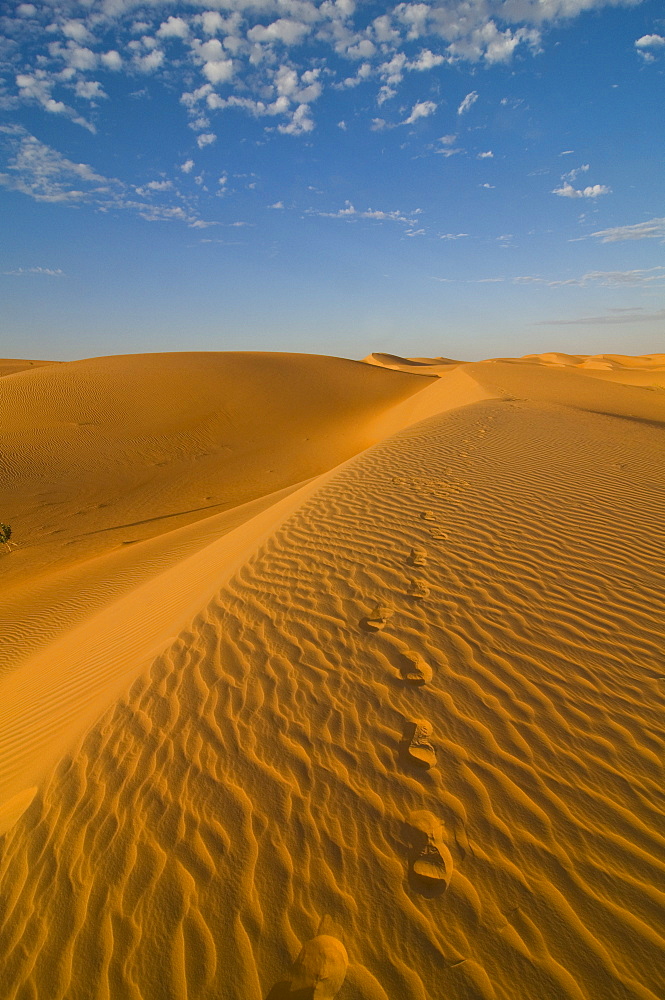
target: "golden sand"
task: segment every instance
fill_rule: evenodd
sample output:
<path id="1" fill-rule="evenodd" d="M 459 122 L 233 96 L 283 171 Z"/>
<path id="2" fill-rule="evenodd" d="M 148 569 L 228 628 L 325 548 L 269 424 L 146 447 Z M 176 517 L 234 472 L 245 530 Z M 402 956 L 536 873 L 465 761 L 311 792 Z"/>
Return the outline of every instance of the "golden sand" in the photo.
<path id="1" fill-rule="evenodd" d="M 665 994 L 664 726 L 665 690 L 665 356 L 544 354 L 476 363 L 375 354 L 360 362 L 306 355 L 185 353 L 101 358 L 69 363 L 0 361 L 0 519 L 12 525 L 16 549 L 0 554 L 0 1000 L 661 1000 Z"/>

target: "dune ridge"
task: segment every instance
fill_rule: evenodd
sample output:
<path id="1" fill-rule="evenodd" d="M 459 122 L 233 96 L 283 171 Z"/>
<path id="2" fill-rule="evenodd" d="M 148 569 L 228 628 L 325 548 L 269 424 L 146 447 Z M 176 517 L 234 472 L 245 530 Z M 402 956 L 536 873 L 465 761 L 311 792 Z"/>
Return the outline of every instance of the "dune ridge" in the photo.
<path id="1" fill-rule="evenodd" d="M 5 696 L 22 678 L 29 703 L 2 728 L 0 775 L 9 803 L 0 851 L 0 988 L 8 997 L 281 1000 L 298 979 L 292 964 L 330 918 L 349 962 L 339 1000 L 544 1000 L 657 1000 L 663 993 L 663 708 L 665 689 L 662 615 L 665 405 L 658 393 L 527 360 L 461 364 L 429 381 L 392 370 L 339 461 L 340 443 L 326 452 L 328 467 L 261 499 L 214 514 L 124 548 L 122 560 L 145 559 L 86 621 L 62 619 L 60 636 L 8 667 L 0 682 L 0 706 L 16 712 L 17 699 Z M 79 656 L 83 666 L 104 633 L 110 646 L 89 669 L 90 712 L 47 673 Z M 51 563 L 34 547 L 21 586 L 65 571 L 64 561 Z M 118 550 L 104 549 L 90 560 L 104 565 Z M 58 741 L 29 749 L 58 731 Z M 150 628 L 163 637 L 153 649 Z"/>

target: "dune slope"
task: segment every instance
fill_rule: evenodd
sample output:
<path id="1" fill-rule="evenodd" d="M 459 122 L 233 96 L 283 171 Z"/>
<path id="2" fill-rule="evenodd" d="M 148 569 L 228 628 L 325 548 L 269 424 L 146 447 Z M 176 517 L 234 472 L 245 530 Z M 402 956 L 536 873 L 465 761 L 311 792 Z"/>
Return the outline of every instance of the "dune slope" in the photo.
<path id="1" fill-rule="evenodd" d="M 155 560 L 163 564 L 180 540 L 166 534 L 285 490 L 326 471 L 378 439 L 372 425 L 384 411 L 420 389 L 430 381 L 345 360 L 304 355 L 235 353 L 213 354 L 185 353 L 98 358 L 23 371 L 0 379 L 0 410 L 3 420 L 3 447 L 0 459 L 0 518 L 12 525 L 18 549 L 3 565 L 4 599 L 0 620 L 0 672 L 107 600 L 155 572 Z M 161 536 L 164 545 L 152 544 L 143 543 Z M 191 546 L 197 547 L 196 533 L 189 532 Z M 137 550 L 128 557 L 122 551 L 129 545 Z"/>
<path id="2" fill-rule="evenodd" d="M 374 405 L 377 442 L 247 517 L 219 538 L 199 536 L 193 551 L 108 604 L 95 618 L 77 625 L 0 681 L 0 704 L 5 686 L 31 676 L 34 698 L 7 728 L 11 735 L 46 716 L 63 735 L 43 769 L 0 742 L 0 770 L 14 775 L 0 850 L 0 993 L 3 997 L 286 1000 L 292 962 L 328 914 L 351 960 L 339 1000 L 598 1000 L 656 1000 L 663 995 L 663 709 L 665 690 L 662 607 L 664 494 L 663 403 L 655 393 L 526 362 L 463 365 L 401 400 Z M 81 671 L 62 689 L 45 683 L 55 653 L 70 665 L 76 648 L 82 664 L 103 632 L 114 645 L 93 668 L 95 678 L 107 670 L 110 685 L 81 726 Z M 139 651 L 147 625 L 162 630 L 159 649 Z"/>

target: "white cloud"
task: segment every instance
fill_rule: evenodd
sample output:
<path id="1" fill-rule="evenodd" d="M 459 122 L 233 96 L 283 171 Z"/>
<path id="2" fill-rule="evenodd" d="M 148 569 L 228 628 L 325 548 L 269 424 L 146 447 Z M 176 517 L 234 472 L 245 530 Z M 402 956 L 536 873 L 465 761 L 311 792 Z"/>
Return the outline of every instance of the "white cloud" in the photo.
<path id="1" fill-rule="evenodd" d="M 445 240 L 456 240 L 464 237 L 468 237 L 470 235 L 466 233 L 461 233 L 453 234 L 449 233 L 447 234 L 443 234 L 438 238 Z"/>
<path id="2" fill-rule="evenodd" d="M 194 161 L 191 159 L 187 159 L 180 167 L 181 172 L 188 174 L 191 172 L 194 166 Z"/>
<path id="3" fill-rule="evenodd" d="M 376 48 L 372 41 L 368 39 L 362 39 L 357 43 L 347 48 L 345 55 L 349 58 L 356 59 L 365 59 L 373 57 L 376 52 Z"/>
<path id="4" fill-rule="evenodd" d="M 645 35 L 636 40 L 634 44 L 638 48 L 642 49 L 649 48 L 660 48 L 665 46 L 665 37 L 655 34 L 648 34 L 650 35 Z"/>
<path id="5" fill-rule="evenodd" d="M 314 122 L 309 116 L 310 112 L 309 106 L 303 103 L 299 105 L 293 113 L 289 124 L 278 125 L 278 131 L 283 134 L 298 135 L 312 131 L 315 127 Z"/>
<path id="6" fill-rule="evenodd" d="M 593 237 L 599 238 L 601 242 L 617 242 L 629 240 L 638 240 L 655 238 L 665 241 L 665 217 L 663 218 L 654 218 L 646 222 L 605 229 L 591 233 Z"/>
<path id="7" fill-rule="evenodd" d="M 419 119 L 431 116 L 437 109 L 437 104 L 432 101 L 422 101 L 413 105 L 410 115 L 401 123 L 404 125 L 408 125 L 413 123 Z"/>
<path id="8" fill-rule="evenodd" d="M 278 201 L 273 204 L 268 206 L 268 208 L 276 210 L 283 210 L 284 206 L 282 201 Z"/>
<path id="9" fill-rule="evenodd" d="M 480 185 L 482 188 L 489 189 L 495 189 L 495 185 L 490 184 L 486 182 Z"/>
<path id="10" fill-rule="evenodd" d="M 90 32 L 82 21 L 78 20 L 67 20 L 62 26 L 62 31 L 65 36 L 75 41 L 80 43 L 93 41 L 94 39 Z"/>
<path id="11" fill-rule="evenodd" d="M 285 18 L 280 18 L 267 26 L 257 25 L 247 32 L 247 36 L 250 41 L 256 43 L 265 43 L 280 42 L 287 46 L 298 44 L 310 30 L 310 26 L 299 21 Z"/>
<path id="12" fill-rule="evenodd" d="M 415 71 L 427 71 L 443 63 L 445 58 L 440 54 L 435 54 L 428 49 L 424 49 L 419 53 L 418 58 L 408 64 L 408 68 Z"/>
<path id="13" fill-rule="evenodd" d="M 457 114 L 461 115 L 467 112 L 478 99 L 478 94 L 475 90 L 466 95 L 458 107 Z"/>
<path id="14" fill-rule="evenodd" d="M 103 65 L 108 69 L 114 71 L 118 71 L 121 69 L 123 62 L 122 58 L 116 50 L 110 50 L 100 56 L 100 59 Z"/>
<path id="15" fill-rule="evenodd" d="M 80 80 L 76 82 L 75 91 L 76 95 L 87 100 L 104 99 L 108 99 L 107 95 L 98 81 L 88 81 Z"/>
<path id="16" fill-rule="evenodd" d="M 80 46 L 75 43 L 70 41 L 67 45 L 66 49 L 62 50 L 62 55 L 68 65 L 75 69 L 82 71 L 88 71 L 96 68 L 98 58 L 97 54 L 87 47 Z"/>
<path id="17" fill-rule="evenodd" d="M 134 61 L 134 65 L 139 71 L 147 74 L 152 73 L 161 67 L 164 61 L 164 54 L 162 50 L 155 48 L 147 54 L 143 56 L 135 56 Z"/>
<path id="18" fill-rule="evenodd" d="M 559 188 L 554 189 L 551 193 L 559 196 L 573 199 L 582 198 L 594 198 L 611 193 L 611 189 L 607 186 L 598 184 L 592 186 L 588 186 L 583 189 L 575 189 L 570 183 L 566 182 Z"/>
<path id="19" fill-rule="evenodd" d="M 183 39 L 187 37 L 189 33 L 189 28 L 187 22 L 182 18 L 178 16 L 169 16 L 166 22 L 162 22 L 157 32 L 157 36 L 161 38 L 179 38 Z"/>
<path id="20" fill-rule="evenodd" d="M 33 17 L 37 12 L 35 5 L 31 3 L 20 3 L 16 9 L 17 15 L 23 17 Z"/>
<path id="21" fill-rule="evenodd" d="M 217 138 L 216 134 L 212 133 L 202 133 L 197 138 L 197 146 L 201 149 L 215 142 Z"/>
<path id="22" fill-rule="evenodd" d="M 213 36 L 220 33 L 224 30 L 226 25 L 224 20 L 218 11 L 206 11 L 201 16 L 201 22 L 204 32 L 208 35 Z"/>
<path id="23" fill-rule="evenodd" d="M 234 73 L 234 64 L 232 60 L 228 59 L 223 59 L 206 62 L 203 68 L 204 74 L 212 84 L 217 84 L 229 81 Z"/>
<path id="24" fill-rule="evenodd" d="M 481 159 L 492 158 L 495 156 L 491 150 L 490 151 L 480 152 L 477 154 L 477 158 Z"/>

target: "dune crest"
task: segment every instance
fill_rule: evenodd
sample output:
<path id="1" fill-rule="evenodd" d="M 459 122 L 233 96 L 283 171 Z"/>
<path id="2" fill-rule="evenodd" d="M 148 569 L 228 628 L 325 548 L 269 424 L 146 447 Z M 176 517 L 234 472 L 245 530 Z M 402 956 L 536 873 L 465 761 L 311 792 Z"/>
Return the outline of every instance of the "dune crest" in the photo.
<path id="1" fill-rule="evenodd" d="M 663 726 L 665 399 L 656 391 L 596 378 L 596 369 L 527 359 L 486 361 L 415 375 L 370 364 L 293 356 L 148 356 L 142 410 L 139 361 L 99 359 L 20 372 L 0 378 L 2 406 L 18 404 L 4 476 L 6 521 L 31 526 L 13 553 L 0 555 L 17 643 L 5 642 L 0 696 L 0 997 L 59 1000 L 276 1000 L 304 995 L 351 1000 L 596 1000 L 659 1000 L 663 993 Z M 659 358 L 623 367 L 659 377 Z"/>

